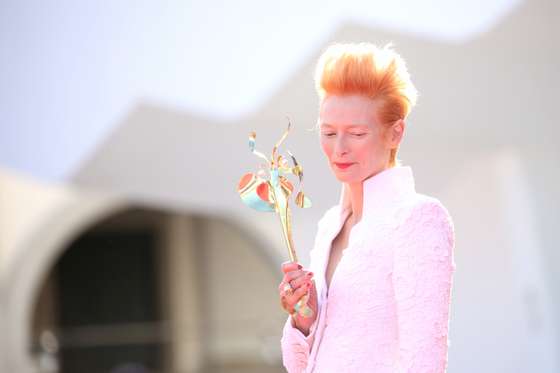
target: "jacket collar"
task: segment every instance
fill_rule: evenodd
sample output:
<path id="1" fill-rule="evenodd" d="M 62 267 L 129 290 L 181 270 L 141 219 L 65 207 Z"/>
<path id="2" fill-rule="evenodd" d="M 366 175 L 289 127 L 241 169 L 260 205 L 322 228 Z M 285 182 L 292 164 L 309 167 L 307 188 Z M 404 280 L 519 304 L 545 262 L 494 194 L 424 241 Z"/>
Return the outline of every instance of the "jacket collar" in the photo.
<path id="1" fill-rule="evenodd" d="M 368 217 L 380 212 L 378 211 L 398 204 L 398 202 L 410 195 L 415 193 L 415 186 L 412 171 L 409 166 L 396 166 L 382 171 L 368 178 L 363 181 L 363 204 L 362 219 L 351 230 L 348 240 L 348 247 L 355 246 L 360 240 L 364 239 L 361 230 L 367 227 Z M 332 227 L 325 236 L 325 245 L 328 245 L 324 252 L 322 267 L 318 270 L 322 275 L 318 277 L 317 288 L 318 294 L 320 294 L 319 303 L 321 304 L 324 298 L 326 287 L 326 280 L 325 275 L 330 253 L 330 249 L 333 239 L 340 230 L 348 215 L 351 209 L 351 204 L 349 192 L 345 183 L 343 183 L 339 201 L 339 204 L 333 207 L 334 216 L 332 220 Z"/>
<path id="2" fill-rule="evenodd" d="M 363 181 L 363 199 L 362 220 L 380 209 L 394 204 L 408 195 L 415 193 L 415 184 L 411 166 L 395 166 L 384 170 L 368 178 Z M 351 208 L 351 203 L 349 190 L 347 184 L 343 182 L 339 202 L 339 215 L 340 221 L 344 221 Z"/>

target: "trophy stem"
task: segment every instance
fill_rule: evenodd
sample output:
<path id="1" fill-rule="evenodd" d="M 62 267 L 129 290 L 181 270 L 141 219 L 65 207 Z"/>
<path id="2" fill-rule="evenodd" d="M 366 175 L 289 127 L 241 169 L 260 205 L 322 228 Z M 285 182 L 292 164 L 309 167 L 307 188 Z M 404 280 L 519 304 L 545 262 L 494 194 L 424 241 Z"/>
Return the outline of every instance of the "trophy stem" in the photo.
<path id="1" fill-rule="evenodd" d="M 289 255 L 292 262 L 296 262 L 298 261 L 292 238 L 290 210 L 287 199 L 281 188 L 276 168 L 271 174 L 272 184 L 272 191 L 274 198 L 276 210 L 280 218 L 282 229 L 284 239 L 288 248 Z M 309 317 L 313 316 L 313 311 L 307 304 L 309 296 L 305 294 L 296 304 L 294 308 L 297 313 L 304 317 Z"/>
<path id="2" fill-rule="evenodd" d="M 290 223 L 291 219 L 289 206 L 286 205 L 286 208 L 279 212 L 279 216 L 281 221 L 282 227 L 283 236 L 288 249 L 289 256 L 291 262 L 298 262 L 296 251 L 293 243 L 291 231 L 291 225 Z"/>

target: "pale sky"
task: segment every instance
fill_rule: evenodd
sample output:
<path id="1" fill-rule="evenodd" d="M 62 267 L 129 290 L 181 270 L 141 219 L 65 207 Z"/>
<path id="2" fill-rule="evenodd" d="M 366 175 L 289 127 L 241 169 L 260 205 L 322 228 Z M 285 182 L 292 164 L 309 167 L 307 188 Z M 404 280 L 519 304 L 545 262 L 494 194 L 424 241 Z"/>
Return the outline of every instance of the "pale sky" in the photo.
<path id="1" fill-rule="evenodd" d="M 404 33 L 443 43 L 463 43 L 490 29 L 519 4 L 521 0 L 425 0 L 375 1 L 351 0 L 343 1 L 252 1 L 177 1 L 155 2 L 127 1 L 109 2 L 87 1 L 56 1 L 56 7 L 40 1 L 3 1 L 0 7 L 0 119 L 0 166 L 17 169 L 45 180 L 64 180 L 128 112 L 140 99 L 222 122 L 234 121 L 255 111 L 296 71 L 330 40 L 329 36 L 342 24 L 354 24 Z"/>

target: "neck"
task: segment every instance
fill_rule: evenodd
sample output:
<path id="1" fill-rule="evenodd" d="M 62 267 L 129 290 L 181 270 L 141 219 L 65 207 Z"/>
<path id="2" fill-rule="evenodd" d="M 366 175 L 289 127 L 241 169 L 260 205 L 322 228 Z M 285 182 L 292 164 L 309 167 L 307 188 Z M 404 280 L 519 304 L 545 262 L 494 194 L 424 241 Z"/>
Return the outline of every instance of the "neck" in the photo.
<path id="1" fill-rule="evenodd" d="M 355 183 L 348 183 L 347 185 L 350 198 L 351 206 L 350 217 L 352 225 L 356 224 L 360 221 L 362 217 L 363 207 L 363 181 Z M 388 166 L 372 174 L 368 178 L 373 176 L 382 171 L 388 168 Z"/>
<path id="2" fill-rule="evenodd" d="M 362 216 L 363 202 L 363 181 L 358 183 L 348 184 L 348 189 L 350 197 L 351 205 L 350 218 L 353 224 L 354 224 L 360 221 Z"/>

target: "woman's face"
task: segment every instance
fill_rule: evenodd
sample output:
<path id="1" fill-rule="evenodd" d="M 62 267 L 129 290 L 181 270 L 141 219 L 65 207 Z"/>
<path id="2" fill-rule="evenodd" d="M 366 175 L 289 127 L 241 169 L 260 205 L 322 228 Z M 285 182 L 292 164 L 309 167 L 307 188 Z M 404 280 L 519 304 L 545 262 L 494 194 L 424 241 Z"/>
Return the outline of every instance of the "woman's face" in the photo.
<path id="1" fill-rule="evenodd" d="M 358 95 L 347 95 L 343 96 L 329 95 L 321 103 L 319 115 L 320 141 L 322 149 L 333 172 L 339 181 L 351 184 L 361 182 L 367 178 L 389 167 L 390 149 L 394 146 L 385 137 L 386 130 L 377 119 L 377 109 L 376 102 L 366 96 Z"/>

